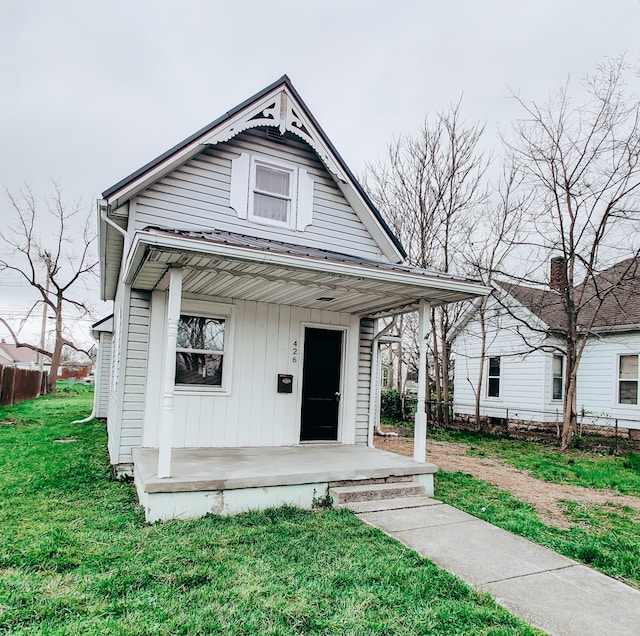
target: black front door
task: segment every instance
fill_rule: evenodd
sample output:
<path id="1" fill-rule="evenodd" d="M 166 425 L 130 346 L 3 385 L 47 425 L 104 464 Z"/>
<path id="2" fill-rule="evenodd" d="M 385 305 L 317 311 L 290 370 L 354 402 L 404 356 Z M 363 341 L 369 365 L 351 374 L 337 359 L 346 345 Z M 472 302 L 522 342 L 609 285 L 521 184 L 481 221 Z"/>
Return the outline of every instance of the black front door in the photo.
<path id="1" fill-rule="evenodd" d="M 337 440 L 338 430 L 338 415 L 339 409 L 342 342 L 343 331 L 336 330 L 306 328 L 305 334 L 302 390 L 301 441 L 318 440 Z"/>

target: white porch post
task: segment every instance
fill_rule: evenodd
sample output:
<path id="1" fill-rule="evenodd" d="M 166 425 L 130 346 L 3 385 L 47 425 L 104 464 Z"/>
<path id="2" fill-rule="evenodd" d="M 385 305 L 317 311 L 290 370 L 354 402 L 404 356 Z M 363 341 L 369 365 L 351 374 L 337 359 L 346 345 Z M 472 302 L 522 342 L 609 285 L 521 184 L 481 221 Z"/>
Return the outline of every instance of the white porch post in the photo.
<path id="1" fill-rule="evenodd" d="M 414 461 L 420 463 L 425 463 L 426 441 L 426 398 L 427 400 L 426 385 L 427 339 L 428 313 L 430 309 L 430 305 L 424 300 L 420 300 L 419 309 L 419 329 L 418 333 L 419 351 L 418 380 L 418 397 L 417 408 L 415 416 L 414 441 Z"/>
<path id="2" fill-rule="evenodd" d="M 171 268 L 170 273 L 168 298 L 167 307 L 167 321 L 166 344 L 163 366 L 162 383 L 162 389 L 163 393 L 158 446 L 159 450 L 157 474 L 159 478 L 171 477 L 171 458 L 173 434 L 173 413 L 174 399 L 176 352 L 177 333 L 180 313 L 183 271 L 181 268 Z"/>

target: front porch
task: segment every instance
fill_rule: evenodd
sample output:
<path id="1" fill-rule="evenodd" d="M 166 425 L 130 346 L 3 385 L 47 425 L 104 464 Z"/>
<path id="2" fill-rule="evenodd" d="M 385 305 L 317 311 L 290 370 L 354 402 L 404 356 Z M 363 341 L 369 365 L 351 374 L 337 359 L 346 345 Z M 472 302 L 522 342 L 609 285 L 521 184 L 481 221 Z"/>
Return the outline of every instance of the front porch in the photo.
<path id="1" fill-rule="evenodd" d="M 173 448 L 171 459 L 171 477 L 158 478 L 158 449 L 138 448 L 133 451 L 135 485 L 148 522 L 172 519 L 189 519 L 211 514 L 230 515 L 253 509 L 260 509 L 287 504 L 310 509 L 315 501 L 324 497 L 330 484 L 337 482 L 412 477 L 414 482 L 424 485 L 428 494 L 433 494 L 433 474 L 438 470 L 434 464 L 418 463 L 406 457 L 364 446 L 333 444 L 309 444 L 295 446 L 220 448 Z"/>

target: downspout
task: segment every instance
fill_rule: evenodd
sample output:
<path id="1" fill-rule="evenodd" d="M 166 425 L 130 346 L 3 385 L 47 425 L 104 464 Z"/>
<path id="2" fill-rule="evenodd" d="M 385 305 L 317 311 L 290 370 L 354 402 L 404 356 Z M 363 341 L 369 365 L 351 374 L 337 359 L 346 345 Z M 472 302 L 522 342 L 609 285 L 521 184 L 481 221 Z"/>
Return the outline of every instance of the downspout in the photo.
<path id="1" fill-rule="evenodd" d="M 374 427 L 381 434 L 379 422 L 375 422 L 378 411 L 377 407 L 377 403 L 379 399 L 379 339 L 383 336 L 395 325 L 395 319 L 374 336 L 372 343 L 372 354 L 370 384 L 369 409 L 368 444 L 369 447 L 373 447 Z"/>
<path id="2" fill-rule="evenodd" d="M 128 235 L 126 231 L 118 225 L 107 216 L 108 204 L 105 199 L 99 199 L 97 203 L 101 220 L 121 234 L 126 241 Z M 95 379 L 94 390 L 94 396 L 91 413 L 85 418 L 71 422 L 71 424 L 77 424 L 89 422 L 96 417 L 97 409 L 97 401 L 99 393 L 99 376 L 102 374 L 94 374 Z"/>

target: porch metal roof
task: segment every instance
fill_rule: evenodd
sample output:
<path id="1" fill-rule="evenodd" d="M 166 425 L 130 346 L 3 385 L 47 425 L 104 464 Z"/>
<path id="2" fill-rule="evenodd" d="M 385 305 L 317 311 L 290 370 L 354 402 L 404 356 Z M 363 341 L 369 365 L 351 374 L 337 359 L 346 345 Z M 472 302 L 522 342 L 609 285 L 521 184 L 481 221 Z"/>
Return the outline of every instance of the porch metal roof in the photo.
<path id="1" fill-rule="evenodd" d="M 469 279 L 387 262 L 368 260 L 335 252 L 222 231 L 202 232 L 172 230 L 160 228 L 148 228 L 136 234 L 125 267 L 125 280 L 138 289 L 150 290 L 166 288 L 166 273 L 172 267 L 184 267 L 183 292 L 216 297 L 241 299 L 372 316 L 385 316 L 414 310 L 422 298 L 436 305 L 459 301 L 489 293 L 489 289 Z"/>

